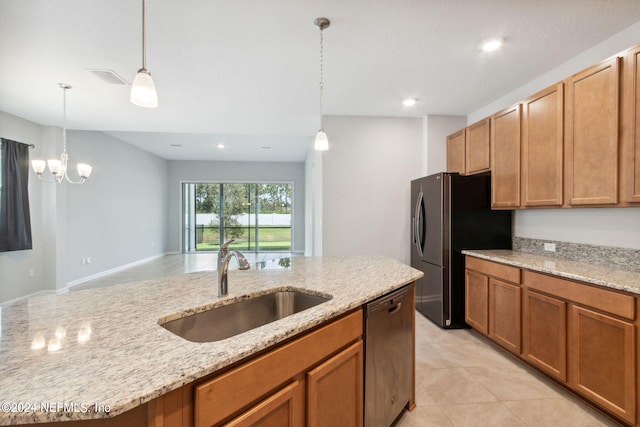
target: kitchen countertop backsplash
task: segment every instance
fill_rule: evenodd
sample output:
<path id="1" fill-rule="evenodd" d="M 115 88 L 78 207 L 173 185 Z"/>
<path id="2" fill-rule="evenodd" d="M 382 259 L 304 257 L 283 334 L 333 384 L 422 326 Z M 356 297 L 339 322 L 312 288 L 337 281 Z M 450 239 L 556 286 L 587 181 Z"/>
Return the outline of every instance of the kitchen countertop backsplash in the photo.
<path id="1" fill-rule="evenodd" d="M 514 251 L 529 253 L 548 257 L 552 257 L 622 269 L 636 271 L 640 271 L 640 249 L 633 249 L 604 246 L 548 240 L 514 237 L 512 243 Z M 551 243 L 555 244 L 555 252 L 548 251 L 544 250 L 544 243 Z"/>

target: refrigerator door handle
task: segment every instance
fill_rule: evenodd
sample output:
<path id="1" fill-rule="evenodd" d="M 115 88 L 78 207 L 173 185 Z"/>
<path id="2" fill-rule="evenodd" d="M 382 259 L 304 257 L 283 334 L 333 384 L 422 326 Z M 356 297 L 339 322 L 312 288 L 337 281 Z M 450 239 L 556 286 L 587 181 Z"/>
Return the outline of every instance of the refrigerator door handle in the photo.
<path id="1" fill-rule="evenodd" d="M 420 228 L 421 222 L 424 221 L 424 217 L 422 214 L 422 206 L 424 202 L 424 196 L 421 191 L 418 196 L 415 212 L 414 233 L 415 231 L 415 242 L 419 256 L 422 257 L 423 255 L 423 242 L 421 237 Z"/>

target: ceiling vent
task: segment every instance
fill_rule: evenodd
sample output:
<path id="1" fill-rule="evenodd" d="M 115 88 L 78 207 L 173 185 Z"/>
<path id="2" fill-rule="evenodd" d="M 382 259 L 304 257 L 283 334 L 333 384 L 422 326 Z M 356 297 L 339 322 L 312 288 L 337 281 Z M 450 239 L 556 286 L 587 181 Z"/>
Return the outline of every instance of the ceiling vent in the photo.
<path id="1" fill-rule="evenodd" d="M 130 83 L 128 82 L 114 71 L 110 69 L 86 69 L 94 75 L 99 78 L 103 81 L 108 84 L 125 85 L 130 85 Z"/>

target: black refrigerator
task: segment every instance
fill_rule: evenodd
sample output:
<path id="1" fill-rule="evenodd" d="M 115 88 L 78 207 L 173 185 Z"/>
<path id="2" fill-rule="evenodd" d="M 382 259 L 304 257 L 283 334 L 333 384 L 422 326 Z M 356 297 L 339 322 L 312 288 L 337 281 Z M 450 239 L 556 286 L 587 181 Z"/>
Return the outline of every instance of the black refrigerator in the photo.
<path id="1" fill-rule="evenodd" d="M 439 173 L 411 181 L 411 266 L 424 272 L 424 276 L 416 284 L 416 309 L 433 322 L 444 328 L 458 328 L 467 327 L 465 320 L 465 278 L 464 257 L 461 252 L 466 249 L 511 249 L 512 211 L 490 210 L 491 178 L 489 173 L 479 175 L 463 176 L 456 173 Z"/>

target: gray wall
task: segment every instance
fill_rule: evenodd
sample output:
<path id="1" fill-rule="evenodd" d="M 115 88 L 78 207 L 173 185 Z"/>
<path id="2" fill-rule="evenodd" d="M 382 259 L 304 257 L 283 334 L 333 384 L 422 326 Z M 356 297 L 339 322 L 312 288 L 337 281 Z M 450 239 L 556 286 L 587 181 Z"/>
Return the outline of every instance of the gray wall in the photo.
<path id="1" fill-rule="evenodd" d="M 405 263 L 410 263 L 410 181 L 422 175 L 423 119 L 364 117 L 349 117 L 327 116 L 324 120 L 324 127 L 329 137 L 330 149 L 322 155 L 322 254 L 326 256 L 379 254 L 388 256 Z"/>
<path id="2" fill-rule="evenodd" d="M 24 295 L 34 293 L 42 290 L 55 288 L 55 281 L 48 281 L 44 278 L 51 273 L 45 270 L 45 240 L 46 233 L 43 229 L 45 209 L 43 203 L 44 196 L 41 185 L 36 178 L 34 174 L 30 174 L 29 181 L 30 208 L 31 212 L 33 250 L 0 253 L 0 302 L 17 298 Z M 43 127 L 0 111 L 0 136 L 6 138 L 26 143 L 36 144 L 36 149 L 31 151 L 31 158 L 41 155 L 43 143 Z M 28 276 L 30 268 L 33 273 L 33 277 Z"/>
<path id="3" fill-rule="evenodd" d="M 41 183 L 31 171 L 29 186 L 33 244 L 33 250 L 0 253 L 0 303 L 39 292 L 60 289 L 104 272 L 162 254 L 166 251 L 168 215 L 167 161 L 99 132 L 68 131 L 71 176 L 75 178 L 75 164 L 83 161 L 93 165 L 93 174 L 87 183 L 80 185 Z M 0 112 L 0 136 L 37 145 L 31 152 L 31 159 L 58 157 L 62 149 L 61 128 L 43 126 L 5 113 Z M 91 265 L 82 265 L 82 257 L 91 257 Z"/>
<path id="4" fill-rule="evenodd" d="M 240 183 L 253 182 L 257 183 L 278 182 L 290 182 L 294 183 L 293 206 L 293 222 L 292 226 L 293 240 L 293 252 L 303 252 L 305 248 L 305 163 L 251 162 L 180 161 L 169 161 L 168 178 L 169 186 L 168 190 L 169 200 L 169 240 L 168 251 L 173 252 L 181 252 L 181 182 L 233 182 Z"/>
<path id="5" fill-rule="evenodd" d="M 93 169 L 90 179 L 83 185 L 67 187 L 66 270 L 67 281 L 72 283 L 90 276 L 164 253 L 167 247 L 168 223 L 168 183 L 167 178 L 168 166 L 167 161 L 122 141 L 100 132 L 86 131 L 71 131 L 69 135 L 69 153 L 74 166 L 79 160 L 91 164 Z M 82 264 L 82 257 L 89 257 L 92 264 Z"/>

